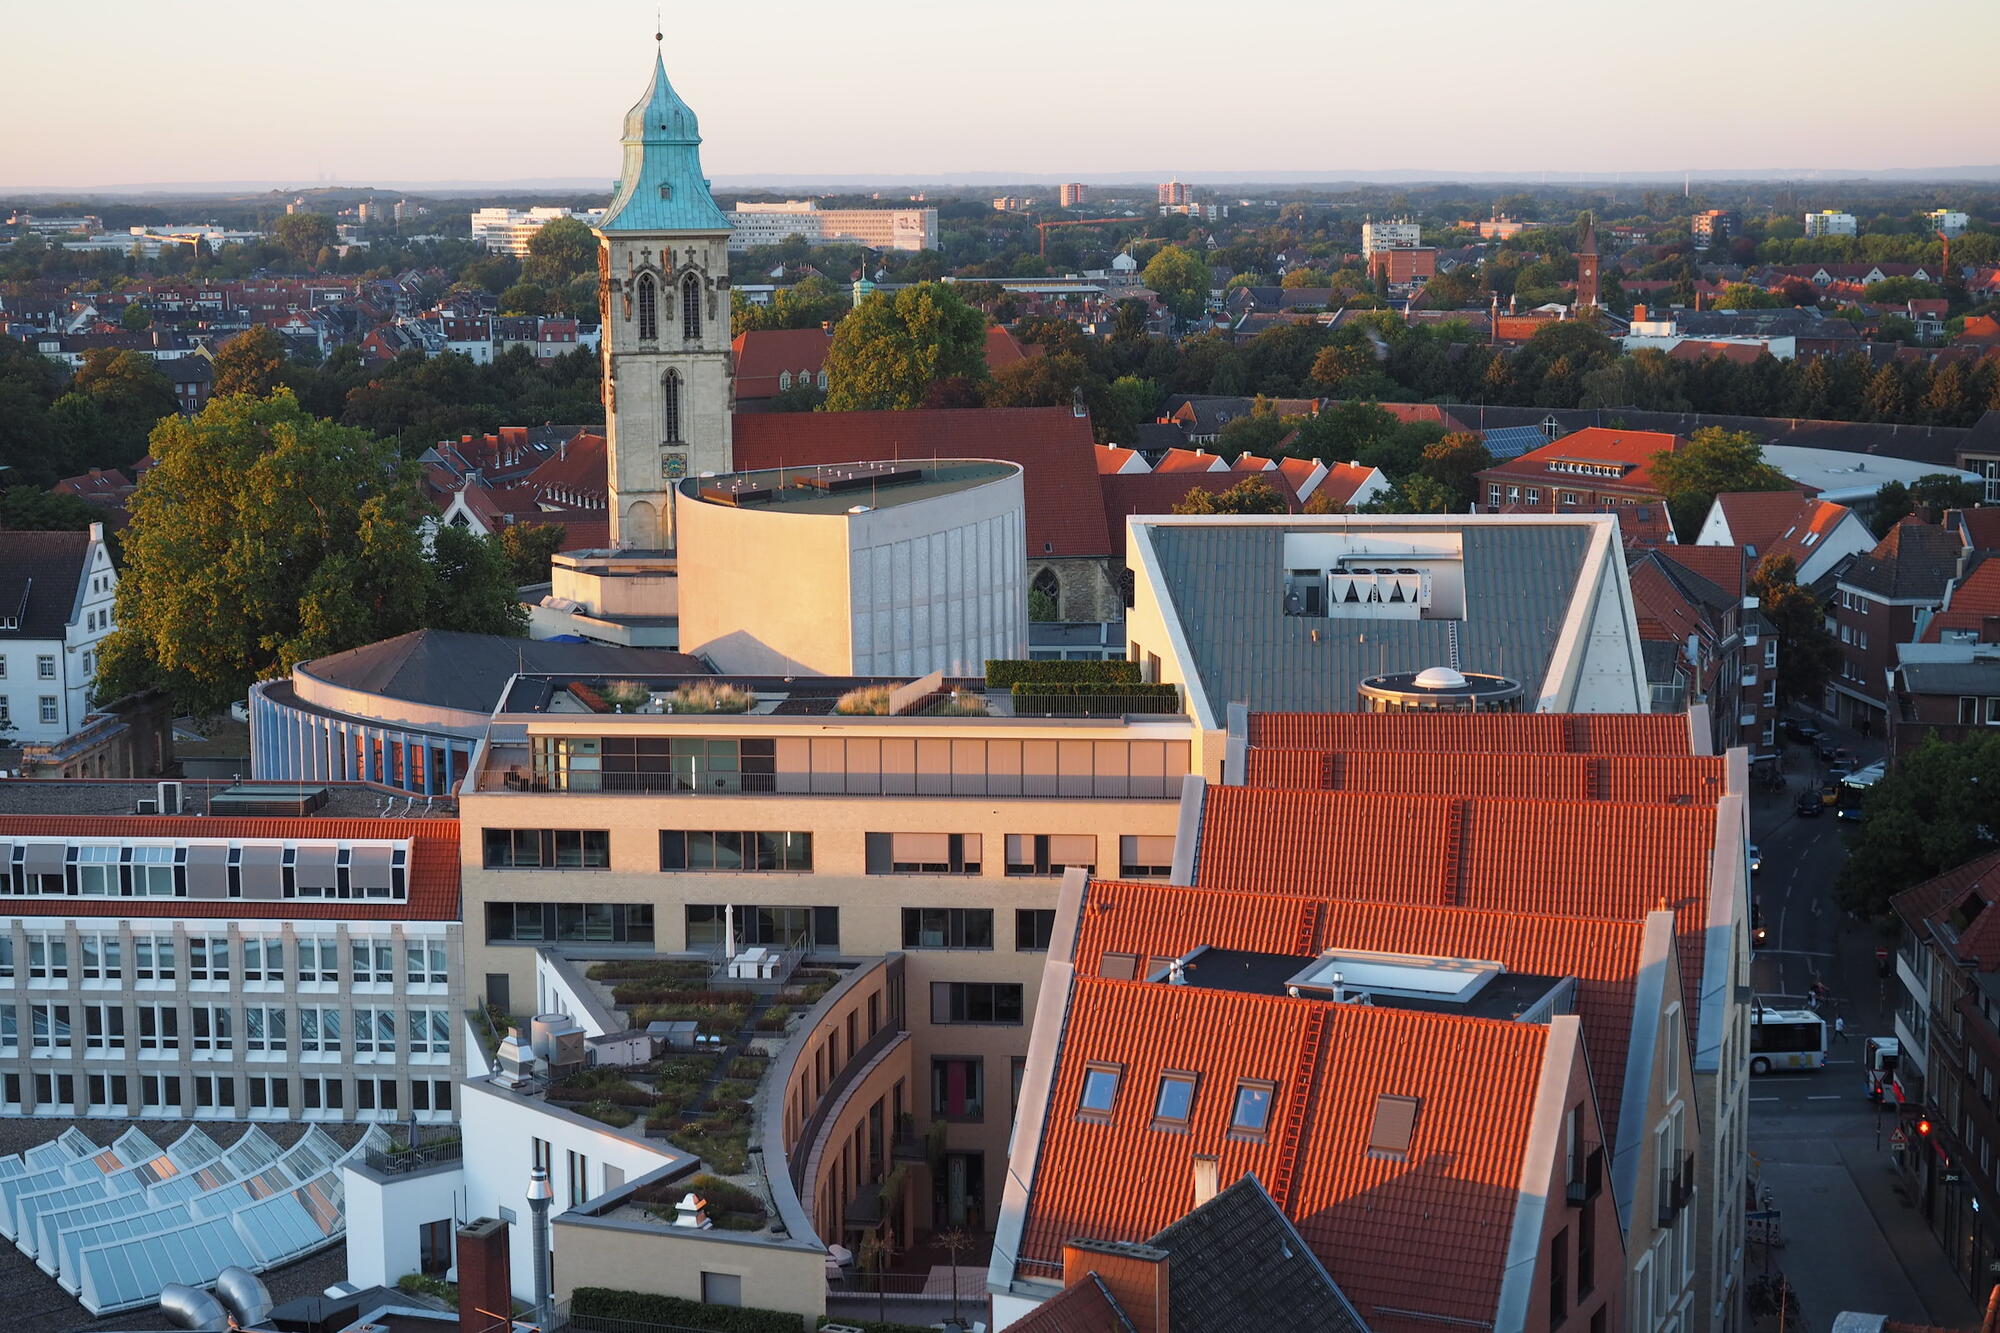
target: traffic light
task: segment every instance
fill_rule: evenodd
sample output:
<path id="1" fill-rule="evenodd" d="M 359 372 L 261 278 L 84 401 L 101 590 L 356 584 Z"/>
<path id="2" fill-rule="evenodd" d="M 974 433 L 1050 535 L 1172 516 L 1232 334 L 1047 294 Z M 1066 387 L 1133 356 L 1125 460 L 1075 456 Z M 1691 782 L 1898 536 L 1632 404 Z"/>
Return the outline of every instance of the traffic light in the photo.
<path id="1" fill-rule="evenodd" d="M 1916 1123 L 1916 1130 L 1919 1136 L 1928 1137 L 1932 1134 L 1932 1122 L 1927 1118 L 1919 1118 Z"/>

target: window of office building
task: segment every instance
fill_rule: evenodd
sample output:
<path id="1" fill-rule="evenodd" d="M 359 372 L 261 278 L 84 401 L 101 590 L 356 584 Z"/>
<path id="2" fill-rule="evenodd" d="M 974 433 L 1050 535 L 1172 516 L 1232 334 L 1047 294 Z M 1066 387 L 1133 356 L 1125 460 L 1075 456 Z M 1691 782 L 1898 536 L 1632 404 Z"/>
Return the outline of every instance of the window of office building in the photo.
<path id="1" fill-rule="evenodd" d="M 905 949 L 951 949 L 990 950 L 993 946 L 993 911 L 982 908 L 926 908 L 904 907 L 902 911 L 902 942 Z"/>

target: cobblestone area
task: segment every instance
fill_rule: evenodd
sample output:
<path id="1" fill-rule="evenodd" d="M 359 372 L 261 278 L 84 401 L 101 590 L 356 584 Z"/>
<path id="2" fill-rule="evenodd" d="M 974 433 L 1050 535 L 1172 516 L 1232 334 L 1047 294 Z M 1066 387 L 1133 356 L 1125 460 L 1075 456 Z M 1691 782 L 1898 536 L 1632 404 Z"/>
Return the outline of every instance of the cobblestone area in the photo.
<path id="1" fill-rule="evenodd" d="M 92 1320 L 83 1306 L 11 1243 L 0 1242 L 0 1326 L 8 1333 L 93 1333 L 103 1330 L 158 1330 L 164 1326 L 156 1310 L 139 1310 Z M 319 1293 L 345 1278 L 345 1248 L 336 1245 L 288 1266 L 262 1275 L 276 1301 L 282 1302 Z M 109 1145 L 133 1121 L 0 1118 L 0 1156 L 8 1156 L 53 1139 L 72 1124 L 97 1143 Z M 195 1123 L 219 1144 L 230 1144 L 250 1127 L 249 1122 L 205 1121 L 139 1121 L 137 1125 L 157 1143 L 164 1147 Z M 299 1122 L 256 1122 L 277 1142 L 286 1146 L 296 1141 L 309 1126 Z M 365 1125 L 327 1123 L 319 1126 L 343 1145 L 353 1145 L 367 1129 Z"/>

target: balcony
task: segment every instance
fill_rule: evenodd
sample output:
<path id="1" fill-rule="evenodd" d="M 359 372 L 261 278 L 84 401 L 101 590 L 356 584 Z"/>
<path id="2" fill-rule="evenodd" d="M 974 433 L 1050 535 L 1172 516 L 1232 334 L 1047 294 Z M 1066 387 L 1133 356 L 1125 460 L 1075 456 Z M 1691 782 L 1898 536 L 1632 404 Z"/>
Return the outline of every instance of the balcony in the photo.
<path id="1" fill-rule="evenodd" d="M 1572 1157 L 1570 1177 L 1566 1183 L 1565 1192 L 1566 1203 L 1573 1207 L 1580 1207 L 1601 1193 L 1604 1179 L 1604 1155 L 1601 1147 L 1594 1144 L 1583 1145 L 1584 1150 L 1580 1157 Z"/>

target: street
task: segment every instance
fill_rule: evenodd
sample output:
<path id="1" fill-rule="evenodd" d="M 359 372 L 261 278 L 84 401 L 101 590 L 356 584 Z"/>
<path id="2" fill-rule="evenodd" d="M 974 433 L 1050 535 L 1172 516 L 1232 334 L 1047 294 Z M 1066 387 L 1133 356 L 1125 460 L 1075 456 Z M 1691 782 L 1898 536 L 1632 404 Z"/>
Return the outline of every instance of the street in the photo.
<path id="1" fill-rule="evenodd" d="M 1825 1333 L 1842 1310 L 1876 1313 L 1920 1324 L 1974 1328 L 1979 1314 L 1907 1195 L 1888 1148 L 1897 1120 L 1868 1100 L 1860 1052 L 1865 1036 L 1892 1035 L 1896 981 L 1878 975 L 1875 949 L 1895 944 L 1846 914 L 1833 897 L 1833 883 L 1845 856 L 1841 822 L 1830 809 L 1816 819 L 1798 819 L 1792 801 L 1817 778 L 1818 762 L 1809 747 L 1793 745 L 1783 793 L 1754 790 L 1751 803 L 1751 840 L 1760 847 L 1763 867 L 1751 887 L 1771 936 L 1752 962 L 1753 989 L 1760 995 L 1803 997 L 1816 980 L 1832 992 L 1821 1013 L 1845 1020 L 1845 1036 L 1833 1040 L 1822 1072 L 1759 1075 L 1752 1080 L 1749 1132 L 1754 1174 L 1779 1217 L 1782 1245 L 1767 1255 L 1758 1244 L 1750 1250 L 1750 1272 L 1783 1271 L 1798 1291 L 1805 1323 L 1815 1333 Z M 1812 721 L 1859 755 L 1858 764 L 1873 763 L 1884 749 L 1814 716 Z"/>

